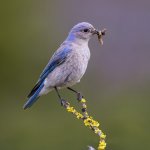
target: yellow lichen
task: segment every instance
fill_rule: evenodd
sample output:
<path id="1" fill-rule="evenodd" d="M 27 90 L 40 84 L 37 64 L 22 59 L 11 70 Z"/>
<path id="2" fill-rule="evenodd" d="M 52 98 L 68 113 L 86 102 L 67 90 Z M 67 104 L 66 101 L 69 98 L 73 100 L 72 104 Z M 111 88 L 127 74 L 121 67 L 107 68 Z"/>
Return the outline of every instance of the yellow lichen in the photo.
<path id="1" fill-rule="evenodd" d="M 75 115 L 77 119 L 82 119 L 84 123 L 84 125 L 88 127 L 94 131 L 94 133 L 96 133 L 100 138 L 98 149 L 99 150 L 105 150 L 106 146 L 106 142 L 105 141 L 106 135 L 100 130 L 99 125 L 100 125 L 98 121 L 94 120 L 93 117 L 89 116 L 87 110 L 86 100 L 83 97 L 80 101 L 80 102 L 82 106 L 82 113 L 84 114 L 79 113 L 73 106 L 72 108 L 68 102 L 67 105 L 65 107 L 67 111 Z"/>

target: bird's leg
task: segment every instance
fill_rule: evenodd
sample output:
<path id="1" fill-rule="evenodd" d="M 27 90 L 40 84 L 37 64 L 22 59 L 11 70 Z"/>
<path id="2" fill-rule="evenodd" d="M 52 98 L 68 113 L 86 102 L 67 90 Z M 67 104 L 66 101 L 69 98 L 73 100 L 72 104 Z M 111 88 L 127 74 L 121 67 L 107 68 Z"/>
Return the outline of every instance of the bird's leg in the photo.
<path id="1" fill-rule="evenodd" d="M 77 100 L 80 101 L 81 101 L 83 97 L 81 93 L 69 87 L 66 88 L 73 92 L 77 94 Z"/>
<path id="2" fill-rule="evenodd" d="M 55 90 L 59 98 L 61 105 L 62 106 L 67 107 L 68 103 L 68 102 L 61 97 L 58 91 L 57 87 L 55 87 Z"/>
<path id="3" fill-rule="evenodd" d="M 75 90 L 69 87 L 66 88 L 72 91 L 77 94 L 77 99 L 81 104 L 81 108 L 82 106 L 81 110 L 83 114 L 84 118 L 85 119 L 89 117 L 87 110 L 86 100 L 84 98 L 81 94 L 82 93 L 78 92 Z"/>

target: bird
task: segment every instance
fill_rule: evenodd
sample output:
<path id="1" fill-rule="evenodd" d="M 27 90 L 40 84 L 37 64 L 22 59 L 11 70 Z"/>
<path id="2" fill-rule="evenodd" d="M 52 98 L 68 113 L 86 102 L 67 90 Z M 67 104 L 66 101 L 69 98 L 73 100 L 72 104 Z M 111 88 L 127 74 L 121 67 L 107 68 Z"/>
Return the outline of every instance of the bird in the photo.
<path id="1" fill-rule="evenodd" d="M 59 89 L 65 88 L 74 92 L 78 95 L 78 99 L 82 98 L 81 97 L 81 93 L 77 91 L 72 88 L 71 87 L 77 83 L 79 83 L 81 79 L 85 73 L 90 59 L 90 50 L 88 46 L 89 41 L 93 35 L 98 35 L 99 37 L 99 31 L 95 29 L 93 25 L 87 22 L 83 22 L 76 24 L 70 31 L 66 39 L 65 40 L 55 52 L 50 59 L 48 63 L 39 77 L 39 78 L 37 82 L 29 94 L 27 102 L 24 104 L 23 109 L 26 109 L 31 107 L 41 96 L 46 94 L 53 90 L 55 90 L 62 105 L 64 105 L 65 101 L 62 97 L 59 92 Z"/>

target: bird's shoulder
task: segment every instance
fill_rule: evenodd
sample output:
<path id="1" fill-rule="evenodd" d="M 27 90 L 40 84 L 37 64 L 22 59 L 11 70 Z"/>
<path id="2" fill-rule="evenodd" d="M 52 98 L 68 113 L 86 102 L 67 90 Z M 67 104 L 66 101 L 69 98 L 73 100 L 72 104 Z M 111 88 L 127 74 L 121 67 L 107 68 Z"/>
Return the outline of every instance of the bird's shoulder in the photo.
<path id="1" fill-rule="evenodd" d="M 73 49 L 73 45 L 70 43 L 63 42 L 60 46 L 54 53 L 49 61 L 50 62 L 56 59 L 58 59 L 69 54 Z"/>

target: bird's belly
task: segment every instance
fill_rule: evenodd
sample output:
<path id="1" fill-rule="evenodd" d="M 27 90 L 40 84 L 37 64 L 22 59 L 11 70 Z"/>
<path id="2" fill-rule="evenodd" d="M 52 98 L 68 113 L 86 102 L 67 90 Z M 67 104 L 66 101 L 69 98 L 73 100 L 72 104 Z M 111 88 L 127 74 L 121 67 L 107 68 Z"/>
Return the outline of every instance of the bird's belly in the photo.
<path id="1" fill-rule="evenodd" d="M 84 74 L 86 70 L 88 62 L 89 61 L 85 62 L 79 63 L 79 61 L 74 62 L 74 60 L 69 60 L 71 61 L 68 61 L 61 65 L 57 68 L 46 78 L 45 83 L 45 87 L 48 89 L 50 89 L 56 86 L 56 87 L 60 88 L 74 85 L 74 84 L 78 83 Z"/>
<path id="2" fill-rule="evenodd" d="M 87 63 L 81 62 L 78 64 L 76 64 L 72 66 L 72 70 L 69 78 L 71 79 L 69 80 L 74 80 L 79 81 L 81 79 L 85 72 L 87 67 Z"/>
<path id="3" fill-rule="evenodd" d="M 81 61 L 77 59 L 74 59 L 69 62 L 70 64 L 67 69 L 70 70 L 68 75 L 66 79 L 65 80 L 65 85 L 66 83 L 72 85 L 78 82 L 80 82 L 80 80 L 84 74 L 86 70 L 88 64 L 88 60 L 86 59 L 87 60 L 82 59 Z"/>

